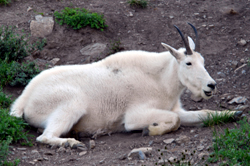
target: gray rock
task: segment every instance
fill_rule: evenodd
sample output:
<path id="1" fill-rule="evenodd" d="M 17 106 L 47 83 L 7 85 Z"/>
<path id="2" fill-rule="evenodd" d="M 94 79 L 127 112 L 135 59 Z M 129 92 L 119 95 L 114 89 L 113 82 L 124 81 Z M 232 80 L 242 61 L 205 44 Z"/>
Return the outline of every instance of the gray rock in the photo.
<path id="1" fill-rule="evenodd" d="M 175 139 L 174 138 L 170 138 L 170 139 L 163 140 L 163 141 L 165 144 L 169 144 L 173 143 Z"/>
<path id="2" fill-rule="evenodd" d="M 37 37 L 44 37 L 50 35 L 52 32 L 53 31 L 54 23 L 53 17 L 44 17 L 40 15 L 36 15 L 38 16 L 35 16 L 36 20 L 32 20 L 30 24 L 31 35 Z"/>
<path id="3" fill-rule="evenodd" d="M 190 138 L 186 136 L 181 136 L 175 140 L 176 142 L 176 143 L 180 144 L 185 143 L 191 140 L 190 139 Z"/>
<path id="4" fill-rule="evenodd" d="M 141 160 L 145 160 L 146 158 L 145 154 L 140 150 L 138 153 L 140 161 Z"/>
<path id="5" fill-rule="evenodd" d="M 177 161 L 177 157 L 173 156 L 171 156 L 168 160 L 173 163 L 175 163 Z"/>
<path id="6" fill-rule="evenodd" d="M 158 161 L 157 164 L 160 165 L 165 165 L 169 162 L 168 161 L 167 159 L 164 160 L 162 159 Z"/>
<path id="7" fill-rule="evenodd" d="M 61 58 L 53 58 L 53 59 L 49 61 L 53 66 L 57 65 L 59 63 L 60 59 Z"/>
<path id="8" fill-rule="evenodd" d="M 28 148 L 17 148 L 17 150 L 24 151 L 28 150 L 26 149 Z"/>
<path id="9" fill-rule="evenodd" d="M 247 100 L 247 98 L 245 97 L 239 96 L 234 98 L 227 103 L 231 104 L 246 104 Z"/>
<path id="10" fill-rule="evenodd" d="M 225 78 L 227 76 L 222 72 L 217 72 L 217 74 L 219 77 L 220 78 Z"/>
<path id="11" fill-rule="evenodd" d="M 242 46 L 245 46 L 247 43 L 247 41 L 243 39 L 242 38 L 239 42 L 238 40 L 238 44 Z"/>
<path id="12" fill-rule="evenodd" d="M 141 147 L 143 148 L 138 148 L 134 149 L 128 154 L 128 158 L 130 159 L 134 157 L 138 157 L 139 153 L 138 155 L 139 151 L 140 151 L 147 155 L 147 154 L 151 153 L 152 149 L 151 147 Z"/>
<path id="13" fill-rule="evenodd" d="M 233 61 L 231 62 L 231 66 L 234 70 L 235 69 L 238 67 L 238 61 Z"/>
<path id="14" fill-rule="evenodd" d="M 94 149 L 95 147 L 95 141 L 94 140 L 90 140 L 89 143 L 90 149 Z"/>
<path id="15" fill-rule="evenodd" d="M 203 152 L 199 154 L 198 157 L 200 160 L 206 156 L 209 156 L 209 153 L 207 152 Z"/>
<path id="16" fill-rule="evenodd" d="M 82 156 L 86 154 L 87 152 L 88 151 L 83 151 L 79 153 L 79 156 Z"/>
<path id="17" fill-rule="evenodd" d="M 200 151 L 202 151 L 204 148 L 204 146 L 197 146 L 197 150 Z"/>
<path id="18" fill-rule="evenodd" d="M 191 97 L 192 100 L 196 102 L 200 102 L 204 99 L 202 97 L 198 97 L 192 94 Z"/>
<path id="19" fill-rule="evenodd" d="M 238 111 L 243 111 L 249 108 L 250 108 L 249 105 L 239 105 L 234 109 Z"/>
<path id="20" fill-rule="evenodd" d="M 106 44 L 98 43 L 94 43 L 96 44 L 91 44 L 85 47 L 80 50 L 81 54 L 85 56 L 91 56 L 89 57 L 93 56 L 97 56 L 101 54 L 103 52 L 104 52 L 107 47 Z"/>

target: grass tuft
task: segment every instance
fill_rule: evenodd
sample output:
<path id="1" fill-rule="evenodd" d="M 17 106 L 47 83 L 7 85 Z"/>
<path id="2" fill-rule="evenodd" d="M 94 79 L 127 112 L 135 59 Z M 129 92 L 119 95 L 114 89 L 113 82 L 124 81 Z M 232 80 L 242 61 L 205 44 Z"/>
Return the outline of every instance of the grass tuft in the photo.
<path id="1" fill-rule="evenodd" d="M 7 5 L 11 3 L 11 0 L 0 0 L 0 5 Z"/>
<path id="2" fill-rule="evenodd" d="M 141 8 L 146 8 L 148 4 L 149 3 L 145 0 L 129 0 L 128 2 L 130 6 Z"/>
<path id="3" fill-rule="evenodd" d="M 70 8 L 66 7 L 66 8 L 61 11 L 62 12 L 55 11 L 54 14 L 56 21 L 57 22 L 61 25 L 66 24 L 74 29 L 79 29 L 86 26 L 90 25 L 92 27 L 90 28 L 100 29 L 102 32 L 107 26 L 105 23 L 105 19 L 102 17 L 104 16 L 97 13 L 92 13 L 87 10 L 83 8 L 82 9 L 78 8 Z"/>
<path id="4" fill-rule="evenodd" d="M 216 112 L 215 114 L 209 113 L 208 112 L 208 116 L 204 119 L 202 119 L 204 126 L 209 127 L 216 125 L 223 124 L 230 122 L 231 122 L 235 121 L 233 117 L 233 114 L 228 110 L 229 111 L 225 111 L 220 113 Z"/>
<path id="5" fill-rule="evenodd" d="M 244 120 L 239 121 L 240 127 L 241 128 L 230 129 L 232 130 L 226 129 L 225 129 L 224 133 L 219 135 L 219 134 L 215 129 L 213 133 L 213 134 L 215 138 L 213 146 L 214 147 L 214 151 L 211 155 L 210 153 L 210 158 L 207 160 L 212 163 L 219 161 L 223 161 L 222 165 L 234 166 L 239 165 L 246 166 L 250 165 L 250 125 L 246 118 L 242 119 Z"/>

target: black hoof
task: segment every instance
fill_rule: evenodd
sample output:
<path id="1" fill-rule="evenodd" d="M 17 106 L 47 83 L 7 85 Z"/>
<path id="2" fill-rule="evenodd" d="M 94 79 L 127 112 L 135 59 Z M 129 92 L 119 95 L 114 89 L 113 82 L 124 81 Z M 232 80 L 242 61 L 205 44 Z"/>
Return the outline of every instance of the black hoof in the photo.
<path id="1" fill-rule="evenodd" d="M 235 121 L 236 120 L 237 121 L 242 119 L 243 118 L 242 113 L 243 115 L 243 111 L 239 111 L 235 112 L 235 113 L 233 117 Z"/>
<path id="2" fill-rule="evenodd" d="M 142 132 L 142 136 L 148 136 L 149 135 L 149 131 L 148 127 L 145 127 Z"/>

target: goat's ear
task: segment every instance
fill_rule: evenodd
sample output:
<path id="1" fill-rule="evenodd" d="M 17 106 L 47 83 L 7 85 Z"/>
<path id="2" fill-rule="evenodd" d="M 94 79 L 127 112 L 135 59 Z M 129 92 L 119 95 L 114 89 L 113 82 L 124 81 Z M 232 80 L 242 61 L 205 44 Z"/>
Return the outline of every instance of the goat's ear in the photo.
<path id="1" fill-rule="evenodd" d="M 189 47 L 193 50 L 195 50 L 195 44 L 192 38 L 188 36 Z"/>
<path id="2" fill-rule="evenodd" d="M 174 57 L 178 60 L 182 59 L 181 58 L 181 54 L 174 48 L 164 43 L 161 43 Z"/>

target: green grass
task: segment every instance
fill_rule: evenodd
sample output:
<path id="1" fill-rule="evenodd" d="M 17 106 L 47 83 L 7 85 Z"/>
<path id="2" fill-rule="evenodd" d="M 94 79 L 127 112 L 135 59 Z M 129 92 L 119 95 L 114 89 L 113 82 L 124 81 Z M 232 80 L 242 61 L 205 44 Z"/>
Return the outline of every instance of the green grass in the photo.
<path id="1" fill-rule="evenodd" d="M 0 5 L 7 5 L 12 2 L 10 1 L 12 0 L 0 0 Z"/>
<path id="2" fill-rule="evenodd" d="M 15 27 L 3 26 L 0 29 L 0 165 L 18 165 L 19 161 L 18 159 L 12 161 L 8 161 L 7 157 L 9 153 L 9 146 L 13 143 L 19 143 L 22 145 L 26 145 L 31 146 L 32 144 L 28 139 L 29 135 L 23 130 L 29 125 L 22 120 L 24 119 L 14 117 L 9 115 L 9 108 L 12 102 L 11 98 L 3 92 L 3 87 L 6 85 L 16 86 L 19 85 L 26 85 L 34 76 L 40 72 L 36 67 L 34 62 L 24 62 L 23 59 L 34 51 L 41 50 L 44 46 L 46 42 L 45 40 L 39 40 L 33 44 L 28 44 L 30 43 L 27 37 L 23 35 L 21 36 L 15 32 Z"/>
<path id="3" fill-rule="evenodd" d="M 148 4 L 149 3 L 145 0 L 129 0 L 128 2 L 130 6 L 141 8 L 146 8 Z"/>
<path id="4" fill-rule="evenodd" d="M 122 50 L 124 49 L 120 46 L 121 44 L 120 40 L 116 40 L 116 41 L 111 42 L 113 41 L 110 42 L 109 50 L 110 50 L 108 54 L 109 55 L 113 54 Z"/>
<path id="5" fill-rule="evenodd" d="M 25 133 L 23 129 L 29 125 L 22 120 L 22 119 L 14 117 L 9 115 L 9 108 L 12 101 L 10 98 L 3 93 L 2 87 L 0 87 L 0 165 L 17 165 L 19 161 L 20 160 L 8 161 L 7 162 L 7 157 L 9 153 L 9 145 L 12 143 L 21 143 L 21 145 L 27 145 L 32 146 L 32 144 L 28 139 L 29 136 L 26 131 Z"/>
<path id="6" fill-rule="evenodd" d="M 105 23 L 105 19 L 102 17 L 104 16 L 97 13 L 92 13 L 87 10 L 83 8 L 82 9 L 78 8 L 70 8 L 66 7 L 66 8 L 61 11 L 62 12 L 55 11 L 54 14 L 56 22 L 57 22 L 61 25 L 66 24 L 74 29 L 79 29 L 83 27 L 90 26 L 92 27 L 90 28 L 100 29 L 102 32 L 107 26 Z"/>
<path id="7" fill-rule="evenodd" d="M 225 111 L 221 113 L 220 114 L 216 112 L 217 113 L 213 114 L 209 113 L 207 117 L 204 119 L 202 119 L 203 123 L 205 127 L 210 127 L 216 125 L 223 124 L 235 121 L 235 119 L 233 117 L 232 113 L 229 111 Z"/>
<path id="8" fill-rule="evenodd" d="M 212 163 L 220 161 L 220 165 L 231 166 L 246 166 L 250 165 L 250 127 L 249 123 L 246 118 L 240 121 L 239 122 L 240 126 L 239 128 L 231 129 L 232 130 L 227 129 L 226 128 L 223 134 L 218 133 L 215 129 L 213 134 L 215 138 L 214 145 L 213 143 L 214 152 L 209 156 L 211 157 L 207 160 Z"/>

